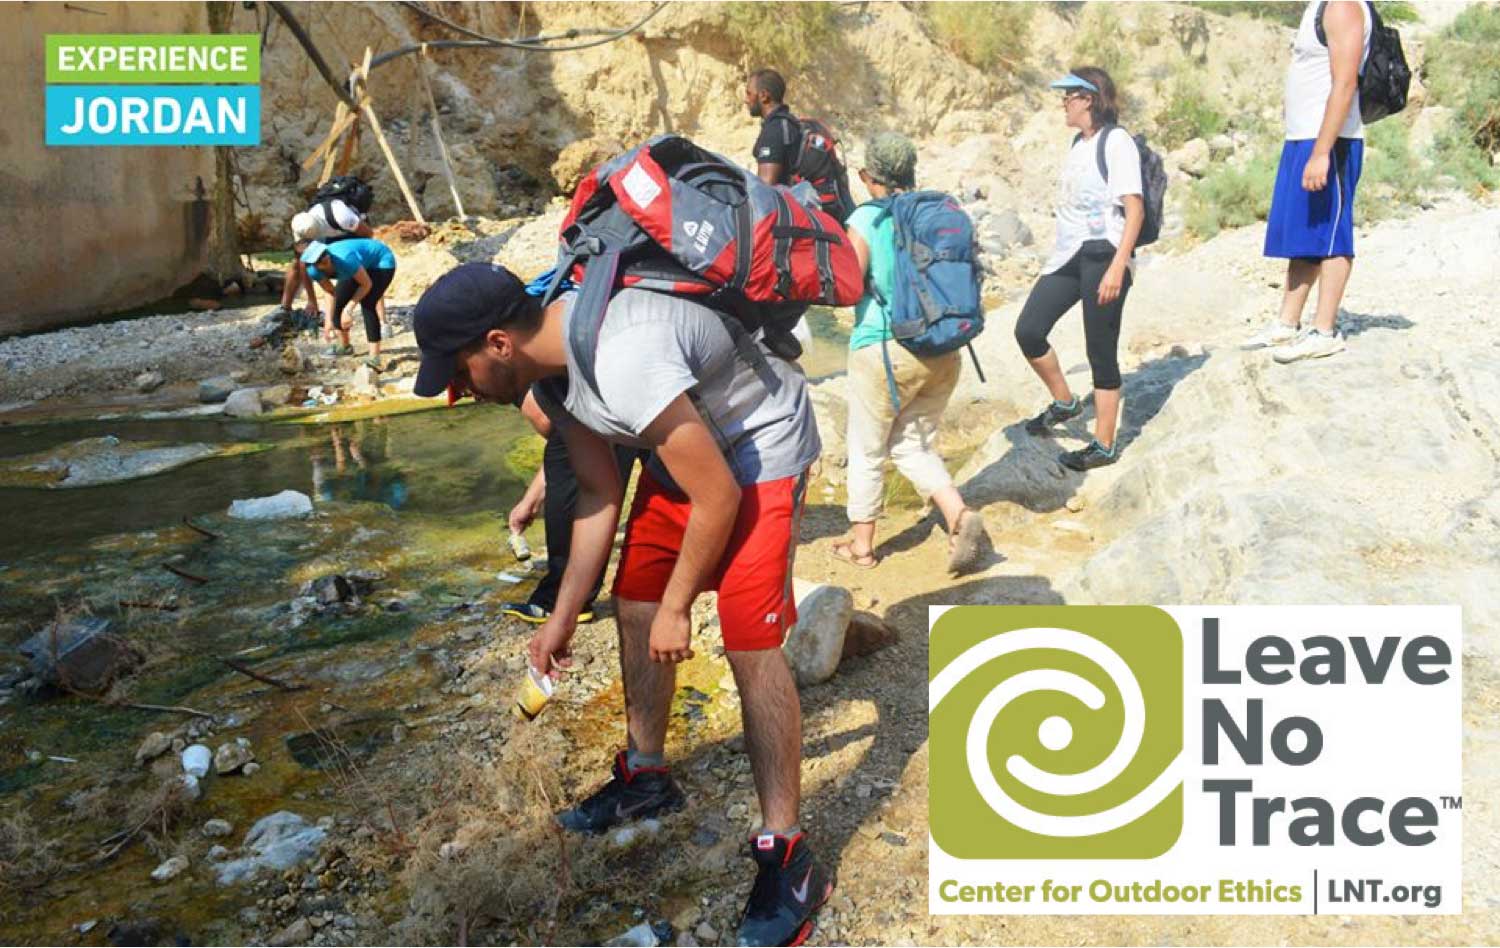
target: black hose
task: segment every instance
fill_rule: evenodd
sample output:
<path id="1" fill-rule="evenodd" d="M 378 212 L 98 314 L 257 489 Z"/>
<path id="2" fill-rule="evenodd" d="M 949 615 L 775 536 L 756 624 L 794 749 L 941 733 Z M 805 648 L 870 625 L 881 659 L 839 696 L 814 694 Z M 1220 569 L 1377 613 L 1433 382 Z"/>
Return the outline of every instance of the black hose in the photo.
<path id="1" fill-rule="evenodd" d="M 356 111 L 358 106 L 346 87 L 338 79 L 323 58 L 317 48 L 296 18 L 281 0 L 269 0 L 269 6 L 284 22 L 312 61 L 319 72 L 341 101 Z"/>
<path id="2" fill-rule="evenodd" d="M 472 40 L 441 40 L 398 48 L 371 59 L 371 69 L 402 56 L 420 51 L 423 45 L 430 49 L 453 48 L 505 48 L 531 52 L 555 53 L 581 50 L 601 46 L 637 31 L 665 7 L 667 3 L 659 2 L 642 18 L 629 26 L 616 30 L 586 29 L 572 29 L 556 34 L 545 34 L 514 40 L 496 38 L 468 29 L 429 10 L 413 0 L 399 0 L 403 5 L 425 18 L 468 37 Z M 552 46 L 554 40 L 575 38 L 580 36 L 595 36 L 599 38 L 580 43 Z"/>

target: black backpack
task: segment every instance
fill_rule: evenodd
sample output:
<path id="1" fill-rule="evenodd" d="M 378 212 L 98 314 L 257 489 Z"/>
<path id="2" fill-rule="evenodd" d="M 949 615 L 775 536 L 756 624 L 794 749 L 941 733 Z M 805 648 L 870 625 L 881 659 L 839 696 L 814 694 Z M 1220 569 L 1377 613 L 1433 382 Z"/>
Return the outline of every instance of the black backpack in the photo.
<path id="1" fill-rule="evenodd" d="M 771 117 L 793 122 L 799 135 L 799 146 L 792 167 L 786 169 L 789 185 L 807 180 L 818 193 L 821 208 L 841 224 L 845 223 L 855 208 L 846 167 L 839 153 L 837 135 L 826 123 L 814 118 L 798 118 L 787 112 L 776 112 Z"/>
<path id="2" fill-rule="evenodd" d="M 1411 71 L 1405 58 L 1399 31 L 1385 25 L 1373 3 L 1367 3 L 1372 19 L 1370 49 L 1359 79 L 1359 90 L 1362 122 L 1369 124 L 1401 111 L 1407 103 L 1411 78 Z M 1326 47 L 1327 39 L 1322 17 L 1327 4 L 1325 0 L 1319 4 L 1315 17 L 1315 34 L 1319 42 Z"/>
<path id="3" fill-rule="evenodd" d="M 1144 210 L 1144 220 L 1135 246 L 1139 248 L 1153 243 L 1159 238 L 1164 214 L 1165 193 L 1168 186 L 1168 178 L 1162 157 L 1149 147 L 1145 134 L 1131 136 L 1139 152 Z M 1109 178 L 1105 147 L 1108 135 L 1120 125 L 1105 125 L 1097 135 L 1096 159 L 1098 170 L 1107 184 Z M 1075 143 L 1081 138 L 1081 134 L 1074 139 Z"/>
<path id="4" fill-rule="evenodd" d="M 368 214 L 373 203 L 374 195 L 372 187 L 357 176 L 349 175 L 341 175 L 332 178 L 318 189 L 313 198 L 313 203 L 325 205 L 325 216 L 333 224 L 326 205 L 333 200 L 340 200 L 364 216 Z"/>

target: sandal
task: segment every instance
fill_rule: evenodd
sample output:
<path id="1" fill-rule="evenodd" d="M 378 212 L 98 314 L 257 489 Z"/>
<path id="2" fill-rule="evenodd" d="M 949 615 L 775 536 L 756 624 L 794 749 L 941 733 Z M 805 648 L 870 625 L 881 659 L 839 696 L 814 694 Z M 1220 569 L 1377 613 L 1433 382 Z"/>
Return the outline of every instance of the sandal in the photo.
<path id="1" fill-rule="evenodd" d="M 984 522 L 977 512 L 966 507 L 959 515 L 957 526 L 950 535 L 949 540 L 950 555 L 948 569 L 951 574 L 958 575 L 971 571 L 978 566 L 989 538 Z"/>
<path id="2" fill-rule="evenodd" d="M 879 565 L 880 559 L 873 551 L 868 551 L 861 554 L 855 552 L 853 540 L 842 540 L 835 543 L 830 550 L 832 556 L 860 569 L 872 569 Z"/>

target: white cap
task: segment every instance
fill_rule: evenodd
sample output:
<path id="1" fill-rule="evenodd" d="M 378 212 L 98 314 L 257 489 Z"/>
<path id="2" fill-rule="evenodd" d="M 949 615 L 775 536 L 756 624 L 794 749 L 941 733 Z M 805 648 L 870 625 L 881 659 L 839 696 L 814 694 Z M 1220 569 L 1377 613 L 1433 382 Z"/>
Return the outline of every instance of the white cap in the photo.
<path id="1" fill-rule="evenodd" d="M 303 211 L 294 215 L 290 224 L 295 240 L 311 240 L 317 238 L 319 228 L 316 216 L 311 211 Z"/>

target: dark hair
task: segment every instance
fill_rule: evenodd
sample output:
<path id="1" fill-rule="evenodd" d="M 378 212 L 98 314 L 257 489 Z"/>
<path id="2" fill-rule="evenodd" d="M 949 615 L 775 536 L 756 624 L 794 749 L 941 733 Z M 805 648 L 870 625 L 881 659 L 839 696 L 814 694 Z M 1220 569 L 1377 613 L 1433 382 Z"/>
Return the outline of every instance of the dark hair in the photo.
<path id="1" fill-rule="evenodd" d="M 1094 93 L 1085 91 L 1091 98 L 1090 111 L 1095 128 L 1119 123 L 1119 110 L 1116 87 L 1112 79 L 1104 69 L 1092 66 L 1072 67 L 1070 73 L 1095 85 L 1101 91 Z"/>
<path id="2" fill-rule="evenodd" d="M 781 104 L 784 100 L 786 85 L 785 80 L 777 71 L 767 68 L 762 68 L 750 74 L 749 79 L 751 84 L 757 91 L 766 93 L 774 103 Z"/>
<path id="3" fill-rule="evenodd" d="M 518 331 L 528 334 L 533 333 L 541 326 L 544 310 L 540 298 L 523 293 L 520 298 L 493 313 L 491 329 L 503 329 L 509 331 Z"/>

